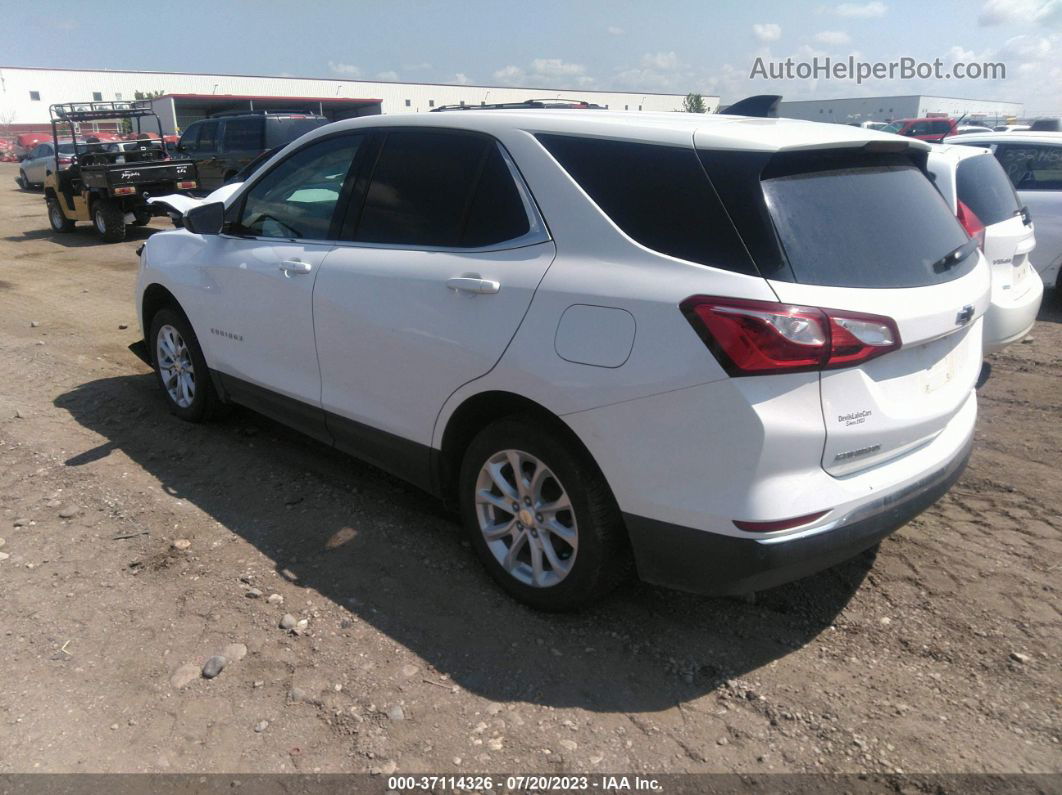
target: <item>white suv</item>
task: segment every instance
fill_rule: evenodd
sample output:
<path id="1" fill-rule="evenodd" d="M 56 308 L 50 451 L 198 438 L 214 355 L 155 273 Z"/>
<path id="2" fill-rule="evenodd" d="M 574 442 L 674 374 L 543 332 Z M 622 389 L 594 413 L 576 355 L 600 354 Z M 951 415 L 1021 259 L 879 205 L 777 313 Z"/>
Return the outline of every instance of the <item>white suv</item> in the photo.
<path id="1" fill-rule="evenodd" d="M 941 193 L 968 233 L 977 240 L 990 265 L 992 285 L 991 303 L 984 317 L 984 347 L 986 352 L 997 352 L 1026 336 L 1034 326 L 1043 295 L 1043 282 L 1030 261 L 1037 243 L 1029 213 L 1021 204 L 1004 169 L 989 150 L 979 147 L 959 146 L 948 144 L 933 145 L 928 161 L 928 169 Z"/>
<path id="2" fill-rule="evenodd" d="M 229 198 L 190 210 L 183 229 L 153 234 L 142 252 L 137 301 L 149 353 L 173 413 L 201 421 L 227 401 L 249 406 L 411 481 L 457 506 L 480 558 L 505 590 L 537 608 L 571 609 L 603 594 L 635 565 L 644 580 L 703 593 L 739 593 L 766 588 L 831 566 L 876 543 L 941 496 L 960 474 L 970 451 L 990 278 L 983 257 L 924 173 L 928 145 L 858 128 L 789 120 L 572 110 L 477 110 L 348 120 L 316 129 L 278 153 Z"/>

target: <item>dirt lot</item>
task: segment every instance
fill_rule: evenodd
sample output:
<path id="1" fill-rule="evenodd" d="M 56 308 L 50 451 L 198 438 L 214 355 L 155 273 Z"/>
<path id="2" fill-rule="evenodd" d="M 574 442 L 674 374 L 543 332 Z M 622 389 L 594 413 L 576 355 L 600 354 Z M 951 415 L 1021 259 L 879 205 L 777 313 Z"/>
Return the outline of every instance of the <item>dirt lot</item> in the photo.
<path id="1" fill-rule="evenodd" d="M 632 584 L 595 610 L 574 616 L 539 615 L 513 603 L 490 584 L 441 505 L 410 487 L 246 411 L 211 426 L 190 426 L 170 417 L 149 370 L 125 349 L 139 337 L 132 300 L 138 243 L 167 222 L 132 231 L 126 244 L 102 245 L 88 228 L 66 237 L 50 233 L 41 196 L 16 190 L 14 164 L 0 166 L 0 536 L 0 773 L 40 771 L 538 771 L 757 771 L 1061 772 L 1059 563 L 1062 559 L 1062 302 L 1049 292 L 1033 339 L 993 358 L 993 377 L 982 393 L 977 448 L 965 477 L 944 500 L 871 553 L 819 576 L 742 601 L 700 598 Z M 243 644 L 248 652 L 210 680 L 197 676 L 202 663 L 231 644 Z M 278 628 L 284 613 L 309 621 L 301 635 Z"/>

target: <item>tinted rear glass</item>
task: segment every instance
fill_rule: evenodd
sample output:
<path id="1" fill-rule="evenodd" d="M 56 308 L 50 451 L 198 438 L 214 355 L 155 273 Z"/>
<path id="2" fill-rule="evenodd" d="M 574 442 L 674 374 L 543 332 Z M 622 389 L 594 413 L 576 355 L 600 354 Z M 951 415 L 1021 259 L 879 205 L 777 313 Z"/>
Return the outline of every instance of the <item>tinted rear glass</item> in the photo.
<path id="1" fill-rule="evenodd" d="M 260 151 L 263 147 L 263 129 L 264 125 L 262 117 L 251 117 L 247 118 L 234 118 L 226 121 L 224 131 L 224 151 L 255 152 Z"/>
<path id="2" fill-rule="evenodd" d="M 974 255 L 948 268 L 935 266 L 944 256 L 967 243 L 969 239 L 941 196 L 918 167 L 899 165 L 882 165 L 794 173 L 763 180 L 762 189 L 773 221 L 796 281 L 802 283 L 845 287 L 878 288 L 917 287 L 950 281 L 970 271 L 978 260 Z"/>
<path id="3" fill-rule="evenodd" d="M 1005 172 L 996 159 L 990 155 L 966 158 L 959 162 L 957 173 L 957 195 L 959 200 L 969 207 L 986 227 L 1012 218 L 1020 211 L 1020 205 L 1013 188 Z"/>
<path id="4" fill-rule="evenodd" d="M 537 136 L 541 143 L 598 206 L 625 234 L 646 247 L 667 255 L 702 264 L 744 273 L 756 273 L 755 269 L 701 164 L 696 152 L 690 148 L 544 134 Z"/>
<path id="5" fill-rule="evenodd" d="M 290 143 L 304 134 L 327 123 L 327 119 L 310 117 L 304 118 L 279 118 L 267 117 L 265 147 L 271 148 Z"/>

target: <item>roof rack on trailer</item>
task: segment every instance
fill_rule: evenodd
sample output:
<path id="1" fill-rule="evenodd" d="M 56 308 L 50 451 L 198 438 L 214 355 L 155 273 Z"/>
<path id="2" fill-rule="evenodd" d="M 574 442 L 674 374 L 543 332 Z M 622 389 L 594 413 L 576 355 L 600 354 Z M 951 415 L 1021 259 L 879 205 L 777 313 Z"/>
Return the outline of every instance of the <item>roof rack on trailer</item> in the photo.
<path id="1" fill-rule="evenodd" d="M 105 101 L 64 103 L 54 104 L 48 108 L 52 120 L 77 122 L 92 121 L 119 118 L 131 118 L 156 115 L 149 100 L 134 100 L 132 101 Z"/>
<path id="2" fill-rule="evenodd" d="M 491 103 L 475 105 L 443 105 L 435 108 L 430 112 L 482 110 L 536 109 L 604 109 L 603 106 L 583 100 L 551 98 L 547 99 L 530 99 L 518 102 L 500 103 Z"/>

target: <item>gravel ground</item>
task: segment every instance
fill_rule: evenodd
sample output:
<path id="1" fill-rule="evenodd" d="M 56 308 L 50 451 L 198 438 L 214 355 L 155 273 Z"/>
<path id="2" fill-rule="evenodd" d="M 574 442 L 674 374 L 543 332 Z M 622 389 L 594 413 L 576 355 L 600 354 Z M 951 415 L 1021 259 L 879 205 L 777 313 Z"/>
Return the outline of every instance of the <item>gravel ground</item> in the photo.
<path id="1" fill-rule="evenodd" d="M 102 245 L 89 228 L 61 237 L 50 232 L 41 195 L 16 190 L 14 164 L 0 164 L 0 649 L 0 773 L 45 771 L 362 772 L 1060 772 L 1059 588 L 1062 424 L 1062 301 L 1050 291 L 1032 339 L 992 358 L 993 377 L 982 392 L 977 446 L 967 473 L 947 497 L 870 553 L 818 576 L 742 600 L 706 599 L 632 583 L 594 610 L 571 616 L 538 615 L 505 598 L 484 576 L 450 516 L 429 496 L 245 410 L 213 425 L 191 426 L 170 417 L 148 369 L 125 349 L 139 337 L 133 301 L 137 244 L 167 223 L 157 220 L 122 244 Z"/>

